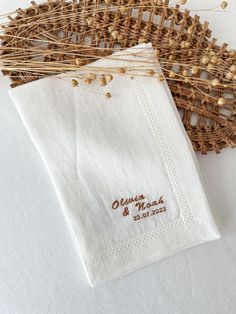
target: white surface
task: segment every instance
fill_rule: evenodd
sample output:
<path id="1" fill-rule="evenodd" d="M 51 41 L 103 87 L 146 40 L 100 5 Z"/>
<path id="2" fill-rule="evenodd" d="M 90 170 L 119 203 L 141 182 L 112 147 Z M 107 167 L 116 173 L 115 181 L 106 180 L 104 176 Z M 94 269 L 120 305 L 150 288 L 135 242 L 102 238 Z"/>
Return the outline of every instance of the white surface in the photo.
<path id="1" fill-rule="evenodd" d="M 36 314 L 40 313 L 93 314 L 101 313 L 105 314 L 148 313 L 209 314 L 235 313 L 236 309 L 236 208 L 235 201 L 236 179 L 235 150 L 225 150 L 219 155 L 198 156 L 206 187 L 218 225 L 223 236 L 221 240 L 193 248 L 154 264 L 120 279 L 96 288 L 92 288 L 88 286 L 83 270 L 72 242 L 59 204 L 43 164 L 30 139 L 7 93 L 8 84 L 5 80 L 1 80 L 0 94 L 1 98 L 0 115 L 0 233 L 0 313 Z M 210 20 L 214 35 L 222 41 L 228 41 L 236 48 L 236 3 L 232 0 L 228 9 L 234 13 L 221 13 L 197 12 Z M 0 11 L 10 11 L 17 7 L 28 5 L 28 1 L 0 1 Z M 218 1 L 192 1 L 187 6 L 196 9 L 214 6 Z"/>

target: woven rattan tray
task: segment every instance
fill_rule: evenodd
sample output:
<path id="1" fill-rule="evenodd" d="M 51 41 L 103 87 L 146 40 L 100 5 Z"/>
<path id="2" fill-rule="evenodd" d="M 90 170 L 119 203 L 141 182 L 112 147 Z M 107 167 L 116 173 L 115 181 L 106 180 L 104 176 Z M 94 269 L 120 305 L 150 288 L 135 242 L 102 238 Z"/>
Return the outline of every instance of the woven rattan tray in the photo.
<path id="1" fill-rule="evenodd" d="M 126 48 L 144 42 L 151 42 L 155 48 L 160 61 L 164 64 L 164 70 L 170 88 L 188 134 L 196 151 L 200 151 L 204 154 L 212 150 L 218 153 L 222 148 L 236 145 L 236 77 L 231 70 L 236 61 L 236 53 L 232 50 L 227 50 L 227 44 L 218 47 L 215 39 L 211 37 L 211 32 L 208 28 L 208 22 L 201 24 L 198 16 L 191 17 L 188 10 L 181 11 L 179 6 L 169 7 L 168 1 L 155 1 L 116 0 L 94 1 L 85 0 L 80 2 L 50 1 L 39 5 L 32 1 L 32 6 L 27 9 L 18 9 L 15 15 L 9 17 L 10 21 L 4 26 L 2 40 L 2 59 L 7 60 L 13 58 L 16 65 L 34 58 L 29 53 L 35 46 L 35 40 L 39 39 L 45 41 L 45 52 L 41 56 L 42 62 L 51 62 L 58 61 L 62 64 L 74 63 L 76 58 L 87 55 L 86 62 L 91 62 L 103 55 L 112 53 L 115 47 Z M 32 72 L 8 68 L 6 61 L 4 73 L 10 77 L 13 87 L 38 79 L 40 77 Z M 180 73 L 184 80 L 177 76 L 171 78 L 173 64 L 177 65 L 176 73 Z M 221 84 L 211 84 L 215 78 Z M 15 50 L 20 47 L 22 49 L 20 53 Z M 60 67 L 56 73 L 64 71 Z M 94 47 L 105 48 L 95 50 Z M 69 50 L 71 54 L 65 54 Z M 191 78 L 187 74 L 191 72 Z M 193 78 L 195 83 L 190 82 Z"/>

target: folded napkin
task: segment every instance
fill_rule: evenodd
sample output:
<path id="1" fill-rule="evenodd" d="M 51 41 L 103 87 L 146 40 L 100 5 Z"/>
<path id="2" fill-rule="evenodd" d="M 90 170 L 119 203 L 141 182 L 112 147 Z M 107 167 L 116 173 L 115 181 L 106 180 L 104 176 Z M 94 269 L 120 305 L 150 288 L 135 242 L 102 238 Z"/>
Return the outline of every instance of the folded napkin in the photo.
<path id="1" fill-rule="evenodd" d="M 89 281 L 92 286 L 109 279 L 121 276 L 145 265 L 182 250 L 220 237 L 212 216 L 202 184 L 194 152 L 184 129 L 167 84 L 152 77 L 136 76 L 132 79 L 126 75 L 114 74 L 114 81 L 101 89 L 96 81 L 87 87 L 82 82 L 75 89 L 70 85 L 72 73 L 70 77 L 49 77 L 12 89 L 10 94 L 29 133 L 47 168 L 71 230 Z M 151 44 L 143 44 L 95 62 L 90 66 L 99 67 L 125 67 L 129 59 L 134 69 L 143 59 L 142 51 L 148 51 L 157 65 Z M 109 92 L 113 98 L 107 99 L 101 93 Z M 160 68 L 156 65 L 156 71 L 161 72 Z"/>

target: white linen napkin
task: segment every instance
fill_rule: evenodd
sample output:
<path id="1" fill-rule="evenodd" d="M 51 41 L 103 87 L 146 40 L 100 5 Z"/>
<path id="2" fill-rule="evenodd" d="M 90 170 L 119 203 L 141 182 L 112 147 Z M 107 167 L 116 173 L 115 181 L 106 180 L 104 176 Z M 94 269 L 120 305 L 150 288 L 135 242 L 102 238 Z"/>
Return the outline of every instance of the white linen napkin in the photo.
<path id="1" fill-rule="evenodd" d="M 111 92 L 112 98 L 108 99 L 98 94 L 98 83 L 91 84 L 88 91 L 85 86 L 73 88 L 70 83 L 71 77 L 61 79 L 49 77 L 12 89 L 10 94 L 28 131 L 46 166 L 64 211 L 89 281 L 92 286 L 109 279 L 121 276 L 145 265 L 182 250 L 220 237 L 212 216 L 202 184 L 196 159 L 191 144 L 185 131 L 166 82 L 159 82 L 156 78 L 138 77 L 131 79 L 125 75 L 114 75 L 114 80 L 102 90 Z M 132 52 L 133 66 L 140 64 L 140 51 L 149 49 L 155 59 L 151 44 L 143 44 L 116 54 L 114 58 L 95 61 L 94 66 L 124 67 L 128 64 L 123 58 L 129 59 Z"/>

